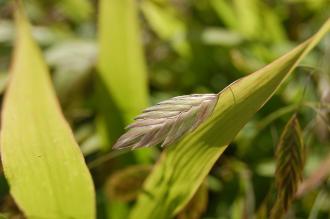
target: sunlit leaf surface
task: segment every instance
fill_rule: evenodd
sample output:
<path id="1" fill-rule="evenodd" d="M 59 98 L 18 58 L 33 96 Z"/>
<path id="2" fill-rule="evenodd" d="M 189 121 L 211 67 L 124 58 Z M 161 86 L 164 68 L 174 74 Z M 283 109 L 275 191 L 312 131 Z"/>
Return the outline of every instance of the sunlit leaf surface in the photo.
<path id="1" fill-rule="evenodd" d="M 294 69 L 302 59 L 320 40 L 330 29 L 330 20 L 328 20 L 317 34 L 298 46 L 294 49 L 260 70 L 236 81 L 220 92 L 220 94 L 217 104 L 213 113 L 209 119 L 193 132 L 181 140 L 178 144 L 170 146 L 162 155 L 160 160 L 147 180 L 144 187 L 144 191 L 140 196 L 135 207 L 131 213 L 130 218 L 153 219 L 171 218 L 183 208 L 196 191 L 216 161 L 239 131 L 249 120 L 267 101 L 273 94 L 282 82 Z"/>
<path id="2" fill-rule="evenodd" d="M 137 6 L 135 1 L 131 0 L 118 1 L 116 0 L 101 0 L 99 6 L 98 26 L 99 28 L 98 38 L 99 48 L 98 71 L 99 79 L 96 88 L 98 89 L 97 96 L 97 102 L 100 112 L 98 119 L 98 125 L 100 133 L 102 133 L 103 141 L 109 147 L 122 132 L 122 128 L 131 121 L 136 114 L 140 113 L 143 108 L 147 106 L 148 100 L 147 81 L 147 77 L 142 46 L 142 39 L 138 27 Z"/>
<path id="3" fill-rule="evenodd" d="M 68 125 L 61 112 L 53 90 L 46 66 L 39 49 L 32 39 L 28 22 L 20 9 L 16 9 L 16 16 L 17 36 L 13 61 L 10 73 L 10 82 L 6 93 L 4 107 L 2 112 L 1 155 L 4 171 L 10 186 L 10 191 L 18 205 L 28 218 L 95 218 L 95 200 L 92 180 L 81 153 Z"/>

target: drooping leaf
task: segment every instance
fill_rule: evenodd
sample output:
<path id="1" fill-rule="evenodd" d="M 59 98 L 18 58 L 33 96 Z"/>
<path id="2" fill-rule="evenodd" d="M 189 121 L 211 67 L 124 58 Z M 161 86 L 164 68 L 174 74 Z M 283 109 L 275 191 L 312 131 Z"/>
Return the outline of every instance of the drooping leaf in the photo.
<path id="1" fill-rule="evenodd" d="M 294 114 L 290 119 L 286 125 L 282 133 L 278 144 L 276 150 L 276 166 L 275 179 L 277 191 L 277 197 L 273 208 L 271 212 L 271 218 L 275 219 L 282 217 L 291 205 L 294 198 L 298 189 L 298 185 L 303 178 L 303 172 L 305 156 L 304 151 L 305 153 L 302 137 L 301 130 L 296 114 Z"/>
<path id="2" fill-rule="evenodd" d="M 39 49 L 32 38 L 29 24 L 23 13 L 21 8 L 16 6 L 16 15 L 17 36 L 12 66 L 10 72 L 10 79 L 9 86 L 6 92 L 4 107 L 2 111 L 1 150 L 1 155 L 4 172 L 10 186 L 10 191 L 18 205 L 28 218 L 95 218 L 95 205 L 93 183 L 83 157 L 69 127 L 60 110 L 50 79 L 47 67 Z"/>
<path id="3" fill-rule="evenodd" d="M 294 69 L 297 65 L 330 29 L 330 20 L 328 20 L 320 30 L 312 37 L 298 46 L 294 49 L 260 70 L 241 79 L 231 84 L 221 92 L 216 106 L 211 116 L 194 131 L 183 138 L 179 143 L 167 147 L 158 163 L 144 185 L 144 191 L 140 195 L 136 205 L 131 213 L 130 218 L 150 219 L 155 218 L 162 219 L 167 218 L 171 218 L 184 207 L 196 191 L 216 161 L 239 131 L 248 121 L 268 100 L 274 93 L 281 83 Z"/>

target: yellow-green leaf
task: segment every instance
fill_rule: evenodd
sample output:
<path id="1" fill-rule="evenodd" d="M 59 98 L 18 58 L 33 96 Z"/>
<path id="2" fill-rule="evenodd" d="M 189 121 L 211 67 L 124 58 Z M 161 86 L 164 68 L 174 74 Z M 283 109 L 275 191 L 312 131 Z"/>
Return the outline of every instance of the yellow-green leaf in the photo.
<path id="1" fill-rule="evenodd" d="M 2 111 L 1 156 L 5 175 L 10 185 L 10 191 L 18 205 L 28 218 L 87 218 L 95 218 L 95 201 L 93 183 L 83 157 L 69 127 L 62 114 L 51 83 L 47 67 L 40 51 L 32 38 L 29 24 L 23 13 L 21 8 L 17 6 L 16 16 L 17 36 L 13 61 L 10 72 L 10 81 L 5 98 L 4 107 Z"/>
<path id="2" fill-rule="evenodd" d="M 160 219 L 171 218 L 186 205 L 189 200 L 194 194 L 216 161 L 239 131 L 248 121 L 267 101 L 273 94 L 282 82 L 294 69 L 301 60 L 320 40 L 330 29 L 330 20 L 328 20 L 320 30 L 312 37 L 294 49 L 260 70 L 236 81 L 223 90 L 220 94 L 218 102 L 211 117 L 193 132 L 185 136 L 179 143 L 168 147 L 144 185 L 144 192 L 141 193 L 135 206 L 130 216 L 131 219 L 151 219 L 155 218 Z"/>
<path id="3" fill-rule="evenodd" d="M 147 82 L 146 70 L 142 48 L 142 41 L 138 27 L 138 19 L 137 15 L 136 4 L 134 0 L 125 0 L 121 1 L 113 0 L 100 0 L 99 32 L 99 48 L 100 50 L 98 66 L 100 75 L 118 107 L 124 114 L 125 120 L 130 120 L 146 106 L 148 101 Z"/>
<path id="4" fill-rule="evenodd" d="M 97 86 L 99 90 L 97 94 L 97 99 L 100 110 L 98 121 L 99 130 L 103 133 L 104 144 L 110 145 L 121 133 L 125 125 L 132 120 L 134 116 L 147 106 L 148 100 L 147 77 L 146 69 L 142 47 L 142 40 L 139 29 L 137 11 L 137 6 L 135 0 L 101 0 L 99 4 L 99 13 L 98 22 L 99 32 L 98 37 L 99 49 L 98 72 L 99 78 Z"/>

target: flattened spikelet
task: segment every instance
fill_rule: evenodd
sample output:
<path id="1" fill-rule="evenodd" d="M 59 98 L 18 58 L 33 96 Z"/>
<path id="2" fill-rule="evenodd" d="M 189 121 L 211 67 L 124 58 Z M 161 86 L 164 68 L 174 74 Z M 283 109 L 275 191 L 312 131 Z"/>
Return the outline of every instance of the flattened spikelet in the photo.
<path id="1" fill-rule="evenodd" d="M 293 115 L 286 125 L 282 133 L 278 144 L 276 150 L 276 165 L 275 180 L 277 191 L 277 197 L 276 202 L 272 210 L 271 214 L 272 218 L 278 218 L 286 212 L 292 203 L 298 188 L 298 186 L 301 181 L 303 177 L 303 172 L 305 156 L 305 151 L 303 142 L 301 132 L 300 126 L 296 115 Z"/>
<path id="2" fill-rule="evenodd" d="M 113 147 L 114 149 L 135 148 L 152 146 L 160 143 L 164 146 L 174 143 L 186 133 L 192 131 L 198 127 L 203 121 L 210 116 L 217 102 L 218 98 L 218 94 L 194 94 L 190 95 L 178 96 L 161 102 L 144 110 L 143 113 L 135 118 L 135 122 L 127 126 L 128 131 L 119 138 Z"/>

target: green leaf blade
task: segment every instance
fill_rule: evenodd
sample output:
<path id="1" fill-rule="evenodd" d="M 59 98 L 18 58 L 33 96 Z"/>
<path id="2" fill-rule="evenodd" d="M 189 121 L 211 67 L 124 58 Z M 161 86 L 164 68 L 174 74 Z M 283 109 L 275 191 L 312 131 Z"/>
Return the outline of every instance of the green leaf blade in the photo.
<path id="1" fill-rule="evenodd" d="M 100 26 L 99 43 L 100 52 L 98 66 L 100 75 L 119 108 L 125 115 L 125 119 L 130 120 L 146 106 L 148 101 L 147 78 L 145 63 L 139 34 L 136 6 L 135 2 L 131 0 L 120 1 L 110 0 L 102 0 L 100 3 L 99 28 Z"/>
<path id="2" fill-rule="evenodd" d="M 118 0 L 101 0 L 99 3 L 98 26 L 99 27 L 98 40 L 99 54 L 97 66 L 97 71 L 96 98 L 96 102 L 99 113 L 97 119 L 97 127 L 105 150 L 109 149 L 122 132 L 123 128 L 130 122 L 136 114 L 140 113 L 142 109 L 146 107 L 148 103 L 148 95 L 147 74 L 144 57 L 142 43 L 140 36 L 136 2 L 132 0 L 116 1 Z"/>
<path id="3" fill-rule="evenodd" d="M 69 127 L 62 114 L 52 87 L 47 68 L 38 47 L 32 39 L 29 25 L 21 9 L 17 9 L 16 24 L 18 29 L 17 34 L 16 47 L 11 72 L 10 82 L 6 94 L 4 107 L 2 114 L 1 149 L 2 161 L 5 174 L 10 186 L 10 190 L 18 205 L 28 218 L 95 218 L 95 201 L 93 183 L 83 157 Z"/>
<path id="4" fill-rule="evenodd" d="M 231 84 L 220 93 L 219 99 L 213 114 L 208 120 L 193 132 L 184 137 L 178 144 L 170 146 L 167 151 L 163 153 L 161 158 L 154 170 L 147 180 L 144 187 L 145 192 L 141 193 L 137 203 L 130 216 L 131 219 L 138 218 L 144 219 L 161 218 L 171 218 L 183 208 L 196 191 L 216 161 L 239 131 L 248 121 L 268 100 L 273 94 L 282 82 L 293 70 L 299 62 L 319 41 L 330 29 L 330 20 L 328 20 L 322 28 L 314 36 L 272 63 L 262 69 L 239 80 Z"/>

